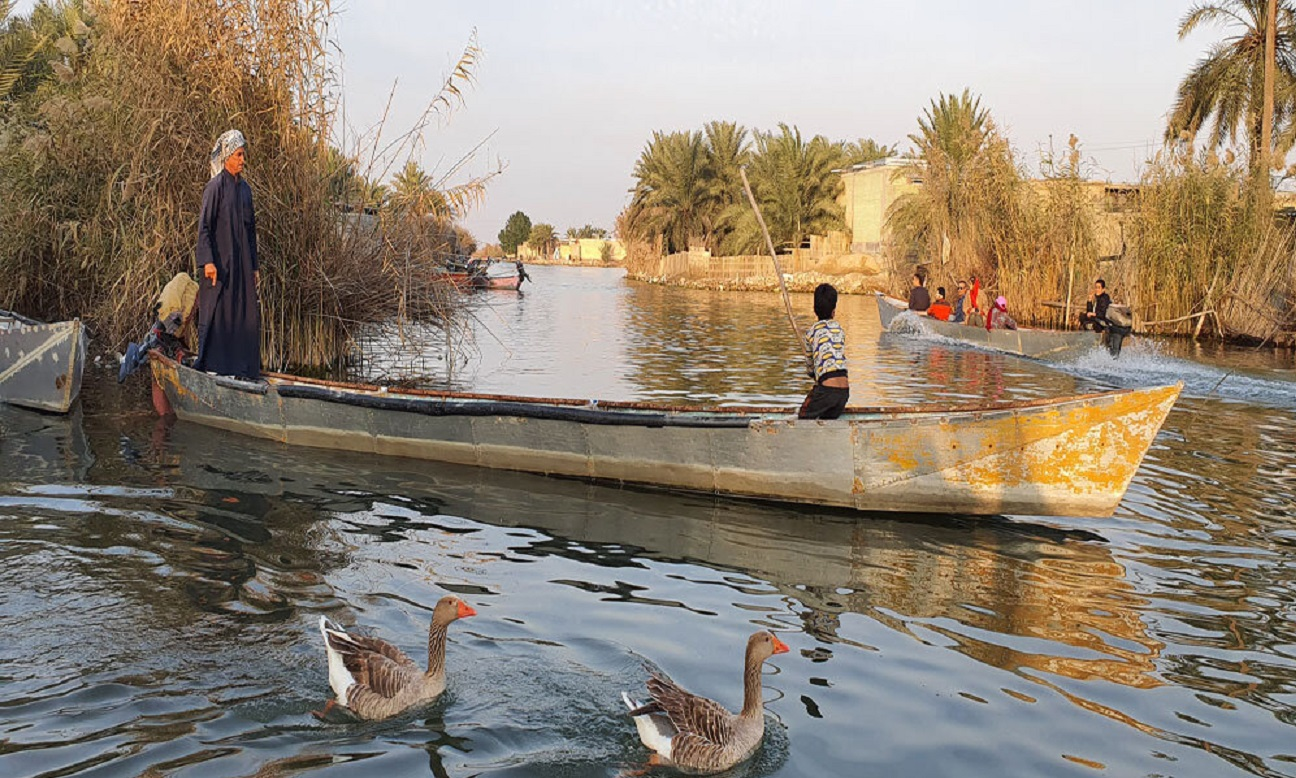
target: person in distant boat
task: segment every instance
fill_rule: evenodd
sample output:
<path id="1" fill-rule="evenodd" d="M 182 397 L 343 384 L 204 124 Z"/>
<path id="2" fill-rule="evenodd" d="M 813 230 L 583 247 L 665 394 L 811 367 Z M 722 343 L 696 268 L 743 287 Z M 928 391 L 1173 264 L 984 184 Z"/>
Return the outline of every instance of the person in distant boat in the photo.
<path id="1" fill-rule="evenodd" d="M 953 313 L 953 309 L 946 298 L 946 291 L 944 287 L 937 287 L 937 299 L 933 301 L 928 309 L 928 316 L 935 318 L 942 321 L 949 321 Z"/>
<path id="2" fill-rule="evenodd" d="M 966 281 L 958 280 L 956 289 L 957 293 L 956 298 L 953 304 L 951 316 L 949 320 L 955 323 L 961 323 L 965 321 L 965 306 L 967 302 L 967 293 L 968 285 Z"/>
<path id="3" fill-rule="evenodd" d="M 923 278 L 920 274 L 916 273 L 912 277 L 911 284 L 912 284 L 908 300 L 908 309 L 916 313 L 926 313 L 931 304 L 931 300 L 929 292 L 925 287 Z"/>
<path id="4" fill-rule="evenodd" d="M 219 137 L 210 155 L 210 178 L 204 189 L 200 211 L 195 258 L 200 274 L 198 297 L 199 313 L 197 369 L 252 380 L 260 377 L 260 315 L 258 295 L 259 273 L 255 216 L 251 188 L 242 176 L 246 161 L 245 138 L 239 130 L 230 130 Z"/>
<path id="5" fill-rule="evenodd" d="M 850 394 L 846 360 L 844 331 L 834 317 L 838 294 L 832 285 L 824 283 L 815 288 L 813 301 L 814 311 L 818 320 L 805 334 L 808 357 L 808 373 L 816 382 L 799 409 L 798 417 L 802 419 L 838 419 L 845 409 Z"/>
<path id="6" fill-rule="evenodd" d="M 980 305 L 980 300 L 979 296 L 980 288 L 980 283 L 977 275 L 972 275 L 970 279 L 971 287 L 967 295 L 968 302 L 965 308 L 965 323 L 972 326 L 981 326 L 985 324 L 985 317 Z"/>
<path id="7" fill-rule="evenodd" d="M 995 301 L 989 313 L 986 317 L 986 327 L 987 331 L 996 329 L 1017 330 L 1018 326 L 1014 319 L 1007 313 L 1007 302 L 1005 297 L 1001 295 Z"/>
<path id="8" fill-rule="evenodd" d="M 1096 332 L 1102 332 L 1109 327 L 1107 316 L 1108 309 L 1111 304 L 1111 299 L 1106 290 L 1105 281 L 1100 278 L 1095 281 L 1087 303 L 1085 312 L 1081 314 L 1080 325 L 1082 329 L 1091 328 Z"/>

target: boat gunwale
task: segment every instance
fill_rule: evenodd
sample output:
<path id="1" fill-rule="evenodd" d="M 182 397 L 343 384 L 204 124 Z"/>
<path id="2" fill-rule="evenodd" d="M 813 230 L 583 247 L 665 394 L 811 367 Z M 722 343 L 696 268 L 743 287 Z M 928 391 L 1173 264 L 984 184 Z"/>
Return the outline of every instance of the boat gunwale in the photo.
<path id="1" fill-rule="evenodd" d="M 346 401 L 345 394 L 426 400 L 479 401 L 590 410 L 624 411 L 697 417 L 704 416 L 735 418 L 782 420 L 795 417 L 796 408 L 784 406 L 674 406 L 634 401 L 609 401 L 535 397 L 411 388 L 395 390 L 378 385 L 317 379 L 266 371 L 263 375 L 269 387 L 306 386 L 332 390 L 340 394 L 334 398 L 314 398 L 323 401 Z M 1029 410 L 1074 402 L 1099 401 L 1117 396 L 1183 387 L 1182 381 L 1172 384 L 1111 390 L 1058 397 L 984 403 L 865 406 L 848 406 L 842 416 L 873 417 L 857 419 L 841 418 L 846 422 L 908 417 Z M 154 350 L 150 355 L 165 365 L 189 368 Z M 256 391 L 253 384 L 243 387 L 226 380 L 222 385 L 238 391 Z"/>

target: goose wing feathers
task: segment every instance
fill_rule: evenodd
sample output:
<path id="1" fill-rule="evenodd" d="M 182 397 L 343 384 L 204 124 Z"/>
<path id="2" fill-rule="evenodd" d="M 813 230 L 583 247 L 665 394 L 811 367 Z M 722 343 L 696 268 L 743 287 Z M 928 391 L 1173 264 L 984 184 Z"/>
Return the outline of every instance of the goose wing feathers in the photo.
<path id="1" fill-rule="evenodd" d="M 396 647 L 380 639 L 347 634 L 330 630 L 327 634 L 330 647 L 340 655 L 347 670 L 351 673 L 358 688 L 353 688 L 348 695 L 348 705 L 353 707 L 366 692 L 391 699 L 422 676 L 422 671 L 412 660 Z"/>
<path id="2" fill-rule="evenodd" d="M 721 705 L 707 698 L 690 693 L 667 678 L 658 675 L 650 679 L 646 685 L 656 707 L 666 714 L 679 733 L 676 737 L 673 750 L 676 755 L 690 742 L 699 746 L 710 744 L 722 746 L 733 740 L 735 717 Z"/>

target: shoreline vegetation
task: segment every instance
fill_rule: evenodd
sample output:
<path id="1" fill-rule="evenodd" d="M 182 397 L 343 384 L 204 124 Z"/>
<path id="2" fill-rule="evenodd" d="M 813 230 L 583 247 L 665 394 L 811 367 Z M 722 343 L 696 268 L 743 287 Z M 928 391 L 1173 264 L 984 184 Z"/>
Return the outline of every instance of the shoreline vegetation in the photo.
<path id="1" fill-rule="evenodd" d="M 1146 164 L 1137 182 L 1110 186 L 1098 197 L 1081 141 L 1073 135 L 1063 149 L 1045 148 L 1033 162 L 1015 150 L 972 90 L 932 98 L 908 138 L 913 149 L 894 170 L 894 179 L 913 183 L 881 215 L 885 228 L 879 251 L 856 259 L 872 278 L 843 284 L 851 291 L 882 291 L 903 297 L 913 272 L 923 273 L 931 290 L 976 275 L 988 293 L 1007 296 L 1014 317 L 1026 325 L 1074 327 L 1093 279 L 1103 277 L 1119 302 L 1132 306 L 1136 331 L 1285 346 L 1296 345 L 1296 198 L 1275 190 L 1296 175 L 1283 161 L 1296 143 L 1296 2 L 1282 0 L 1272 21 L 1263 0 L 1219 0 L 1191 7 L 1180 24 L 1180 38 L 1209 23 L 1224 24 L 1229 34 L 1184 77 L 1170 111 L 1163 147 Z M 618 217 L 617 233 L 627 244 L 629 277 L 661 283 L 717 288 L 766 288 L 776 280 L 768 258 L 759 275 L 735 270 L 760 252 L 752 214 L 742 200 L 737 171 L 745 166 L 778 251 L 795 266 L 797 252 L 848 231 L 843 205 L 843 171 L 895 155 L 895 150 L 868 139 L 852 142 L 803 137 L 799 128 L 781 123 L 775 131 L 750 130 L 731 121 L 710 121 L 700 130 L 654 131 L 635 164 L 632 202 Z M 1263 41 L 1272 26 L 1277 40 L 1276 74 L 1267 83 Z M 792 273 L 797 287 L 810 283 L 812 268 Z M 848 252 L 819 254 L 840 263 Z"/>
<path id="2" fill-rule="evenodd" d="M 1046 150 L 1038 161 L 1039 176 L 1033 178 L 976 97 L 966 92 L 933 99 L 911 138 L 917 151 L 894 175 L 921 178 L 924 185 L 900 197 L 884 214 L 889 238 L 877 254 L 852 253 L 846 246 L 831 246 L 845 230 L 839 207 L 822 221 L 832 228 L 822 237 L 799 223 L 787 192 L 811 189 L 795 177 L 783 181 L 752 174 L 752 186 L 771 225 L 789 289 L 807 291 L 825 281 L 848 293 L 884 292 L 904 298 L 912 272 L 923 272 L 932 291 L 976 274 L 990 293 L 1007 295 L 1015 317 L 1025 325 L 1072 328 L 1093 278 L 1102 277 L 1134 311 L 1137 332 L 1217 338 L 1238 343 L 1296 345 L 1296 209 L 1270 191 L 1257 192 L 1254 172 L 1233 154 L 1198 150 L 1185 142 L 1171 143 L 1149 162 L 1139 182 L 1118 187 L 1120 200 L 1095 197 L 1079 139 L 1072 137 L 1063 151 Z M 643 172 L 657 166 L 678 170 L 684 163 L 649 161 L 673 149 L 657 132 L 640 157 L 635 198 L 618 221 L 618 233 L 626 236 L 628 278 L 691 288 L 769 291 L 778 287 L 770 256 L 751 252 L 751 242 L 722 234 L 737 214 L 716 192 L 734 193 L 718 166 L 755 163 L 756 156 L 771 147 L 770 136 L 727 163 L 697 153 L 691 180 L 660 181 Z M 746 248 L 738 255 L 713 255 L 711 246 Z M 691 191 L 690 222 L 677 207 Z M 824 185 L 833 205 L 841 190 Z M 1062 315 L 1070 293 L 1071 317 Z M 821 148 L 833 145 L 818 136 Z"/>
<path id="3" fill-rule="evenodd" d="M 225 130 L 238 127 L 248 139 L 248 178 L 257 204 L 261 285 L 263 359 L 266 369 L 339 369 L 355 355 L 355 332 L 364 322 L 419 321 L 441 325 L 452 339 L 458 299 L 434 269 L 445 253 L 471 253 L 476 245 L 457 220 L 482 197 L 493 172 L 463 181 L 464 158 L 444 174 L 423 172 L 413 160 L 425 130 L 461 104 L 480 54 L 474 35 L 414 126 L 402 133 L 380 126 L 351 138 L 341 122 L 339 53 L 330 32 L 335 16 L 329 0 L 191 0 L 185 3 L 42 0 L 26 16 L 13 15 L 10 0 L 0 0 L 0 258 L 0 306 L 49 320 L 81 317 L 104 350 L 118 350 L 149 327 L 156 292 L 178 271 L 193 273 L 197 215 L 212 141 Z"/>

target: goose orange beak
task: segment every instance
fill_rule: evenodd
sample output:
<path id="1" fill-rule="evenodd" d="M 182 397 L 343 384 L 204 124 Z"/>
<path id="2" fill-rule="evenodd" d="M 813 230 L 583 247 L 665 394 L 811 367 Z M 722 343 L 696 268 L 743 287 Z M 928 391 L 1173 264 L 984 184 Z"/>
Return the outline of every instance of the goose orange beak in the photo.
<path id="1" fill-rule="evenodd" d="M 462 601 L 459 601 L 457 608 L 457 618 L 464 618 L 478 615 L 477 611 Z"/>
<path id="2" fill-rule="evenodd" d="M 790 651 L 789 647 L 775 636 L 773 636 L 773 641 L 774 645 L 773 654 L 779 654 L 786 653 Z"/>

